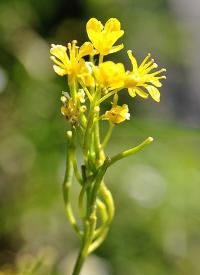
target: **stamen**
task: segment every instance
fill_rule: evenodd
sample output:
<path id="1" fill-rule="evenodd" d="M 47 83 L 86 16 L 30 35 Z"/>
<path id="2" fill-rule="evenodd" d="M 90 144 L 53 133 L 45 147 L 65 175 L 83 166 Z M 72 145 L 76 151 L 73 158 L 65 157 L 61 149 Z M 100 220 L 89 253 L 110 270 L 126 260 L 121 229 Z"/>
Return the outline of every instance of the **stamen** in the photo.
<path id="1" fill-rule="evenodd" d="M 151 55 L 149 52 L 146 57 L 144 59 L 140 65 L 140 67 L 144 65 L 150 57 Z"/>
<path id="2" fill-rule="evenodd" d="M 158 67 L 159 66 L 155 63 L 154 63 L 145 70 L 140 74 L 143 75 L 147 74 L 152 70 Z"/>
<path id="3" fill-rule="evenodd" d="M 152 60 L 147 63 L 143 65 L 141 64 L 139 67 L 138 71 L 143 71 L 147 68 L 153 63 L 154 63 L 154 59 L 150 59 Z"/>
<path id="4" fill-rule="evenodd" d="M 68 43 L 68 47 L 70 58 L 70 62 L 72 59 L 72 44 L 70 43 Z"/>
<path id="5" fill-rule="evenodd" d="M 71 48 L 71 43 L 69 43 L 67 45 L 70 52 Z"/>
<path id="6" fill-rule="evenodd" d="M 77 45 L 75 48 L 75 56 L 79 55 L 78 54 L 79 48 Z"/>
<path id="7" fill-rule="evenodd" d="M 149 75 L 154 76 L 160 73 L 165 72 L 167 71 L 165 70 L 167 69 L 163 68 Z"/>
<path id="8" fill-rule="evenodd" d="M 134 56 L 133 55 L 131 50 L 128 50 L 127 53 L 129 58 L 131 62 L 133 67 L 133 71 L 137 70 L 138 68 L 137 62 Z"/>
<path id="9" fill-rule="evenodd" d="M 71 59 L 70 57 L 71 60 L 72 65 L 75 61 L 76 53 L 76 45 L 77 41 L 75 40 L 73 40 L 72 43 L 71 54 Z"/>

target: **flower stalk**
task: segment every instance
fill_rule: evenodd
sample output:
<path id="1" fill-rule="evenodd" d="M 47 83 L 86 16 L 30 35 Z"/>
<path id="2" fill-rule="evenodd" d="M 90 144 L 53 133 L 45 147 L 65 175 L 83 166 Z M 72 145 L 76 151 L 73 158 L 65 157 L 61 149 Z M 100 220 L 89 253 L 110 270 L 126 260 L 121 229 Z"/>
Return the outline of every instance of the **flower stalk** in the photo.
<path id="1" fill-rule="evenodd" d="M 123 49 L 123 44 L 115 46 L 116 41 L 123 36 L 124 32 L 121 28 L 120 22 L 115 18 L 109 19 L 104 26 L 97 19 L 93 18 L 86 23 L 86 29 L 90 42 L 86 42 L 80 47 L 77 46 L 77 41 L 73 41 L 66 46 L 52 44 L 50 52 L 52 61 L 56 64 L 52 67 L 58 75 L 67 77 L 69 93 L 63 92 L 61 98 L 62 105 L 61 112 L 65 118 L 70 128 L 67 134 L 66 170 L 63 185 L 63 194 L 67 218 L 81 241 L 81 248 L 79 253 L 73 270 L 72 275 L 79 275 L 85 260 L 87 256 L 100 246 L 106 237 L 111 223 L 114 216 L 115 208 L 112 195 L 105 182 L 105 175 L 108 168 L 118 161 L 126 157 L 133 155 L 141 150 L 154 140 L 150 137 L 137 146 L 116 154 L 112 157 L 106 156 L 105 150 L 114 128 L 123 122 L 130 119 L 129 109 L 128 104 L 118 105 L 118 97 L 123 95 L 123 91 L 127 89 L 130 96 L 133 97 L 137 95 L 146 99 L 150 95 L 156 102 L 160 102 L 160 94 L 158 89 L 161 85 L 160 80 L 166 77 L 160 74 L 166 70 L 163 69 L 156 71 L 157 65 L 153 59 L 149 60 L 150 56 L 149 54 L 139 66 L 131 51 L 128 51 L 128 55 L 133 67 L 132 71 L 126 71 L 123 63 L 115 63 L 111 61 L 103 61 L 105 56 Z M 81 188 L 77 200 L 79 211 L 79 219 L 74 213 L 71 202 L 72 200 L 70 192 L 73 183 L 75 185 L 75 178 Z M 112 98 L 111 108 L 102 114 L 102 104 L 107 100 Z M 108 123 L 108 128 L 103 140 L 100 134 L 100 123 Z M 89 58 L 89 62 L 84 59 L 87 55 Z M 78 158 L 83 162 L 79 165 Z M 81 155 L 77 153 L 81 150 Z"/>

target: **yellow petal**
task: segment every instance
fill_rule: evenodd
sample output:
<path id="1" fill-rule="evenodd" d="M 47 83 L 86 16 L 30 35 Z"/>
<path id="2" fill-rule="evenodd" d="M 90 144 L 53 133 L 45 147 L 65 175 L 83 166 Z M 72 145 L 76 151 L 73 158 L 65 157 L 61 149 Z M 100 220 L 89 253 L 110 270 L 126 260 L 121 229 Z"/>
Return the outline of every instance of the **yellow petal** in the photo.
<path id="1" fill-rule="evenodd" d="M 148 98 L 148 94 L 138 87 L 137 88 L 136 86 L 135 91 L 140 97 L 147 99 L 145 98 Z"/>
<path id="2" fill-rule="evenodd" d="M 122 87 L 123 85 L 123 77 L 125 73 L 124 65 L 121 63 L 117 63 L 117 64 L 111 61 L 108 61 L 101 63 L 99 66 L 94 68 L 94 72 L 97 82 L 105 88 L 111 87 L 113 88 Z"/>
<path id="3" fill-rule="evenodd" d="M 108 43 L 110 48 L 114 45 L 114 44 L 124 33 L 124 31 L 120 30 L 119 31 L 108 33 L 103 34 L 105 35 L 104 39 L 107 41 L 102 41 L 102 43 Z"/>
<path id="4" fill-rule="evenodd" d="M 56 65 L 53 65 L 53 68 L 56 73 L 61 76 L 63 76 L 67 74 L 66 70 L 63 69 Z"/>
<path id="5" fill-rule="evenodd" d="M 117 52 L 124 48 L 123 42 L 122 44 L 115 46 L 114 46 L 110 49 L 109 54 Z"/>
<path id="6" fill-rule="evenodd" d="M 128 92 L 131 97 L 135 97 L 136 95 L 135 89 L 131 88 L 130 89 L 129 87 Z"/>
<path id="7" fill-rule="evenodd" d="M 95 37 L 94 39 L 95 35 L 93 34 L 92 33 L 91 40 L 95 46 L 101 55 L 107 55 L 112 52 L 112 48 L 116 41 L 122 36 L 124 32 L 122 31 L 118 31 L 114 32 L 108 33 L 103 33 L 99 35 L 100 34 L 96 35 L 96 39 Z M 122 48 L 116 48 L 116 51 L 115 48 L 113 52 L 120 50 Z M 92 39 L 93 37 L 93 41 Z"/>
<path id="8" fill-rule="evenodd" d="M 68 63 L 69 61 L 69 59 L 66 52 L 67 48 L 64 46 L 60 45 L 56 45 L 52 44 L 52 48 L 50 49 L 50 53 L 56 57 L 57 58 L 64 63 Z"/>
<path id="9" fill-rule="evenodd" d="M 99 51 L 99 49 L 101 49 L 104 45 L 103 46 L 101 39 L 102 41 L 101 37 L 102 39 L 102 34 L 97 32 L 92 29 L 89 29 L 87 32 L 89 38 L 93 44 L 95 48 Z"/>
<path id="10" fill-rule="evenodd" d="M 80 47 L 79 52 L 79 56 L 78 54 L 79 58 L 80 58 L 84 56 L 89 55 L 93 52 L 93 46 L 91 42 L 86 42 Z"/>
<path id="11" fill-rule="evenodd" d="M 148 91 L 151 96 L 156 102 L 160 102 L 160 94 L 159 90 L 155 87 L 151 85 L 149 85 L 145 87 Z"/>
<path id="12" fill-rule="evenodd" d="M 102 31 L 103 27 L 102 23 L 95 18 L 91 18 L 87 23 L 86 26 L 86 30 L 88 33 L 88 30 L 92 30 L 99 33 Z"/>
<path id="13" fill-rule="evenodd" d="M 162 84 L 159 80 L 155 78 L 156 79 L 151 79 L 149 82 L 153 84 L 155 86 L 159 88 L 163 85 Z"/>
<path id="14" fill-rule="evenodd" d="M 104 31 L 110 32 L 115 31 L 119 31 L 121 27 L 121 25 L 119 21 L 115 18 L 110 18 L 106 23 L 104 29 L 106 30 Z"/>

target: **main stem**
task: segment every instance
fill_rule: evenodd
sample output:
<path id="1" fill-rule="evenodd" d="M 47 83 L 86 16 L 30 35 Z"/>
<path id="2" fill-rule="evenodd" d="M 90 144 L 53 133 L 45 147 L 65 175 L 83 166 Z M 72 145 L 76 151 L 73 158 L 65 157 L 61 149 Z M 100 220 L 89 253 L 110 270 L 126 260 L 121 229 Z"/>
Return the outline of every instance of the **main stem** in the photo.
<path id="1" fill-rule="evenodd" d="M 87 197 L 88 202 L 87 213 L 84 219 L 84 233 L 82 241 L 82 245 L 76 261 L 72 275 L 79 275 L 86 258 L 90 252 L 90 246 L 93 240 L 96 224 L 96 203 L 98 191 L 99 189 L 105 173 L 110 163 L 110 159 L 106 158 L 106 159 L 102 148 L 101 147 L 99 132 L 99 123 L 98 118 L 99 114 L 97 110 L 95 110 L 96 103 L 99 99 L 101 91 L 97 88 L 94 98 L 90 98 L 90 108 L 88 120 L 85 133 L 83 146 L 83 150 L 85 162 L 86 167 L 91 167 L 88 164 L 88 153 L 92 151 L 91 135 L 94 139 L 95 161 L 94 165 L 98 167 L 97 173 L 94 180 L 93 185 L 91 192 Z M 103 56 L 100 55 L 99 59 L 99 63 L 103 62 Z M 87 183 L 83 182 L 83 186 Z M 96 122 L 94 120 L 96 116 Z"/>
<path id="2" fill-rule="evenodd" d="M 84 247 L 83 245 L 80 251 L 75 265 L 74 268 L 72 275 L 79 275 L 83 265 L 86 257 L 87 257 L 87 253 L 85 256 L 83 252 L 84 252 Z"/>
<path id="3" fill-rule="evenodd" d="M 74 268 L 72 275 L 79 275 L 86 258 L 88 256 L 89 252 L 89 247 L 91 243 L 93 235 L 94 230 L 96 225 L 96 220 L 95 205 L 93 208 L 91 205 L 90 211 L 86 219 L 84 227 L 85 227 L 83 240 L 82 245 L 82 246 L 78 255 Z"/>
<path id="4" fill-rule="evenodd" d="M 89 253 L 89 248 L 91 244 L 96 224 L 96 203 L 97 195 L 99 188 L 110 162 L 110 158 L 106 158 L 104 162 L 99 169 L 94 182 L 94 186 L 92 192 L 92 196 L 88 198 L 89 200 L 90 206 L 89 211 L 85 219 L 84 230 L 84 234 L 82 246 L 77 259 L 72 275 L 79 275 L 82 267 L 84 263 L 85 259 Z"/>

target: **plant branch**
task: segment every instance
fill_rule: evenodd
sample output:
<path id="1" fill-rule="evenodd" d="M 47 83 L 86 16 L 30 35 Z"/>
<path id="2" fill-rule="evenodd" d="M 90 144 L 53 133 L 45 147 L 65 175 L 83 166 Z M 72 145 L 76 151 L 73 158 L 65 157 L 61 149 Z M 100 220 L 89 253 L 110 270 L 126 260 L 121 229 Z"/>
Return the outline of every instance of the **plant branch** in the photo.
<path id="1" fill-rule="evenodd" d="M 78 227 L 72 210 L 70 201 L 69 200 L 69 194 L 72 182 L 73 172 L 72 152 L 72 132 L 68 130 L 67 135 L 68 139 L 67 148 L 66 167 L 65 175 L 63 183 L 63 196 L 65 204 L 65 210 L 69 221 L 72 226 L 77 233 L 81 238 L 82 234 L 82 233 Z"/>
<path id="2" fill-rule="evenodd" d="M 152 137 L 148 137 L 147 139 L 137 146 L 130 149 L 122 152 L 112 157 L 110 162 L 109 165 L 110 166 L 116 162 L 124 158 L 132 155 L 136 153 L 142 149 L 143 149 L 144 146 L 149 144 L 153 142 L 153 138 Z"/>

